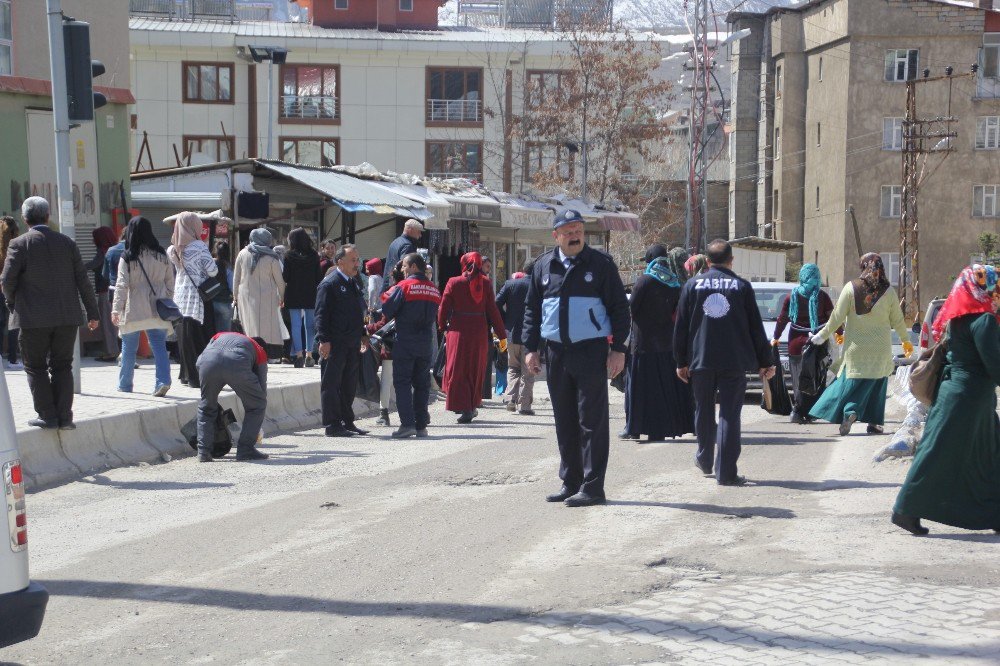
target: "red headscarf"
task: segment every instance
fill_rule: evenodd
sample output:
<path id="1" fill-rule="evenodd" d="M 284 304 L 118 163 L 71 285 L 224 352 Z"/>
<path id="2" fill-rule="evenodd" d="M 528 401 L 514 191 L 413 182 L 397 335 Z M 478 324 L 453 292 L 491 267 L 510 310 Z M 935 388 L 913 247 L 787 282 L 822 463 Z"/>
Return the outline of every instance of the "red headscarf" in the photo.
<path id="1" fill-rule="evenodd" d="M 988 286 L 988 268 L 977 263 L 964 269 L 956 280 L 950 293 L 935 320 L 932 327 L 934 340 L 939 342 L 943 335 L 947 325 L 951 320 L 965 315 L 992 312 L 996 315 L 993 299 L 993 289 Z"/>
<path id="2" fill-rule="evenodd" d="M 378 275 L 379 276 L 383 275 L 384 262 L 381 258 L 373 258 L 364 263 L 367 275 L 372 276 Z"/>
<path id="3" fill-rule="evenodd" d="M 101 253 L 105 253 L 118 242 L 117 236 L 112 228 L 101 226 L 92 230 L 92 237 L 97 250 Z"/>
<path id="4" fill-rule="evenodd" d="M 477 304 L 482 303 L 487 279 L 482 272 L 483 258 L 478 252 L 471 252 L 462 256 L 461 260 L 462 272 L 470 286 L 470 291 L 474 302 Z"/>

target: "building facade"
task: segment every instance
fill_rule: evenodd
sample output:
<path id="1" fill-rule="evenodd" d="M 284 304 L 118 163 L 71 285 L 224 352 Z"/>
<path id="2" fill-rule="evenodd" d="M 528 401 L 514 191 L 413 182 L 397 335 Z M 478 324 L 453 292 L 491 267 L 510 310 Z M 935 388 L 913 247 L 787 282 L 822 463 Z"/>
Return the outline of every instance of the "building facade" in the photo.
<path id="1" fill-rule="evenodd" d="M 999 230 L 996 197 L 1000 180 L 1000 91 L 997 62 L 1000 48 L 1000 16 L 987 0 L 975 3 L 940 0 L 814 0 L 798 7 L 771 10 L 764 14 L 730 14 L 731 30 L 749 29 L 752 36 L 733 45 L 733 132 L 730 160 L 730 224 L 739 234 L 752 229 L 760 236 L 804 243 L 801 259 L 818 263 L 828 283 L 838 288 L 856 276 L 858 252 L 881 252 L 894 284 L 898 283 L 902 181 L 902 125 L 906 110 L 906 80 L 943 76 L 949 65 L 955 76 L 916 85 L 917 118 L 955 118 L 937 129 L 958 136 L 941 142 L 925 141 L 926 147 L 943 149 L 918 159 L 924 176 L 919 192 L 919 267 L 922 299 L 946 294 L 954 277 L 978 250 L 977 236 Z M 858 222 L 856 239 L 851 209 Z"/>

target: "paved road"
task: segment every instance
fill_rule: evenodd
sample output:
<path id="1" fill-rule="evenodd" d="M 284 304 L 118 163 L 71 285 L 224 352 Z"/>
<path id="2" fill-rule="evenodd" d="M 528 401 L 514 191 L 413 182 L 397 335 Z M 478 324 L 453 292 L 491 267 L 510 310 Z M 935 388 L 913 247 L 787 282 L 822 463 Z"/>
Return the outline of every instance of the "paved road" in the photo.
<path id="1" fill-rule="evenodd" d="M 915 539 L 893 528 L 886 519 L 906 464 L 869 462 L 877 441 L 861 434 L 838 439 L 834 425 L 791 427 L 748 405 L 742 471 L 755 482 L 746 488 L 721 488 L 695 471 L 691 438 L 662 444 L 614 443 L 608 484 L 610 505 L 580 510 L 544 503 L 542 496 L 558 487 L 550 410 L 543 401 L 535 418 L 510 415 L 494 403 L 472 427 L 457 426 L 440 404 L 433 407 L 433 439 L 398 442 L 382 437 L 330 440 L 314 429 L 269 439 L 270 462 L 199 465 L 189 458 L 162 465 L 115 470 L 33 495 L 29 504 L 33 573 L 53 594 L 41 637 L 0 652 L 0 660 L 29 663 L 310 663 L 343 660 L 351 663 L 506 664 L 899 662 L 996 663 L 1000 658 L 1000 538 L 931 524 L 932 538 Z M 622 427 L 621 409 L 615 409 L 611 429 Z"/>

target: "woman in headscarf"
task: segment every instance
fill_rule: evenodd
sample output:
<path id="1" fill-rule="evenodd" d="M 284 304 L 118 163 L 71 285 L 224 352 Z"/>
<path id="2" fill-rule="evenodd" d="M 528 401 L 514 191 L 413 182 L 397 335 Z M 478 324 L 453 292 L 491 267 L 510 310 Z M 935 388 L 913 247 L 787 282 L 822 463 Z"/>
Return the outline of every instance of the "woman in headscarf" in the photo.
<path id="1" fill-rule="evenodd" d="M 937 396 L 929 412 L 922 439 L 893 509 L 892 522 L 916 535 L 928 534 L 928 530 L 919 523 L 921 518 L 965 529 L 1000 531 L 1000 424 L 997 417 L 996 389 L 1000 382 L 1000 322 L 997 312 L 996 274 L 984 266 L 974 265 L 962 270 L 933 325 L 934 338 L 947 344 L 947 359 L 942 371 Z"/>
<path id="2" fill-rule="evenodd" d="M 319 253 L 313 247 L 312 240 L 304 228 L 298 227 L 290 232 L 288 237 L 289 251 L 285 254 L 282 276 L 286 285 L 284 296 L 284 305 L 290 314 L 291 351 L 294 367 L 313 366 L 314 361 L 312 354 L 315 343 L 315 331 L 314 312 L 316 301 L 317 288 L 323 277 L 320 267 Z M 303 335 L 303 324 L 306 330 Z"/>
<path id="3" fill-rule="evenodd" d="M 155 367 L 155 383 L 153 395 L 163 397 L 171 386 L 170 362 L 166 346 L 166 337 L 173 326 L 159 317 L 156 302 L 160 298 L 173 299 L 175 284 L 175 271 L 155 236 L 150 221 L 142 217 L 133 217 L 125 230 L 125 250 L 119 262 L 114 298 L 112 318 L 119 331 L 122 341 L 122 359 L 119 375 L 118 391 L 132 393 L 136 356 L 141 334 L 145 332 L 154 357 Z"/>
<path id="4" fill-rule="evenodd" d="M 860 259 L 861 275 L 844 287 L 829 321 L 811 340 L 816 344 L 824 343 L 841 327 L 845 327 L 844 352 L 841 369 L 836 380 L 825 391 L 808 414 L 812 417 L 840 424 L 840 435 L 847 435 L 856 421 L 867 422 L 869 435 L 881 433 L 883 428 L 888 376 L 894 372 L 894 365 L 890 332 L 895 329 L 901 340 L 907 357 L 913 350 L 897 295 L 886 276 L 882 260 L 877 253 L 868 253 Z"/>
<path id="5" fill-rule="evenodd" d="M 631 357 L 625 383 L 626 428 L 620 436 L 624 439 L 638 439 L 645 434 L 652 443 L 694 432 L 694 405 L 691 387 L 678 379 L 672 349 L 675 312 L 687 276 L 684 265 L 689 255 L 682 248 L 676 248 L 668 252 L 663 245 L 652 245 L 644 256 L 645 272 L 636 280 L 630 301 L 632 321 L 630 344 Z"/>
<path id="6" fill-rule="evenodd" d="M 470 423 L 478 414 L 478 407 L 482 401 L 482 389 L 486 368 L 489 327 L 501 341 L 501 350 L 506 352 L 506 332 L 502 318 L 496 305 L 491 281 L 482 273 L 482 256 L 472 251 L 461 258 L 462 275 L 450 279 L 446 285 L 438 315 L 438 327 L 446 332 L 446 363 L 443 380 L 443 390 L 447 394 L 446 409 L 461 414 L 458 423 Z"/>
<path id="7" fill-rule="evenodd" d="M 100 325 L 98 331 L 102 334 L 105 352 L 97 360 L 107 362 L 116 362 L 119 354 L 117 331 L 111 320 L 111 307 L 109 297 L 109 279 L 104 269 L 105 265 L 105 258 L 109 249 L 119 242 L 113 228 L 101 226 L 92 230 L 92 236 L 96 251 L 95 256 L 84 266 L 93 272 L 97 299 Z"/>
<path id="8" fill-rule="evenodd" d="M 705 272 L 709 269 L 709 265 L 707 256 L 703 254 L 691 255 L 685 262 L 684 268 L 689 278 Z"/>
<path id="9" fill-rule="evenodd" d="M 205 316 L 205 304 L 197 287 L 210 277 L 218 275 L 218 268 L 205 242 L 201 240 L 203 224 L 199 216 L 192 212 L 183 212 L 178 217 L 174 225 L 170 246 L 167 250 L 167 255 L 175 267 L 174 299 L 183 316 L 182 320 L 175 325 L 180 364 L 179 383 L 200 389 L 200 379 L 195 363 L 207 344 L 202 327 Z"/>
<path id="10" fill-rule="evenodd" d="M 369 311 L 380 310 L 382 301 L 381 296 L 383 291 L 384 279 L 384 261 L 380 258 L 373 258 L 364 263 L 366 273 L 368 277 L 368 283 L 366 295 L 367 304 Z"/>
<path id="11" fill-rule="evenodd" d="M 802 368 L 802 352 L 807 341 L 829 320 L 834 308 L 832 300 L 828 294 L 822 290 L 822 280 L 820 270 L 816 264 L 807 263 L 802 266 L 799 273 L 799 285 L 784 299 L 773 335 L 772 345 L 778 347 L 786 326 L 791 325 L 788 340 L 788 354 L 793 393 L 793 410 L 790 417 L 792 423 L 804 424 L 818 396 L 803 395 L 799 389 L 799 380 Z M 840 340 L 840 331 L 834 335 Z"/>
<path id="12" fill-rule="evenodd" d="M 252 338 L 261 337 L 266 343 L 269 358 L 280 358 L 283 351 L 283 337 L 280 305 L 284 299 L 286 284 L 282 276 L 282 265 L 278 255 L 273 248 L 274 242 L 271 232 L 265 228 L 251 230 L 248 245 L 241 250 L 236 259 L 234 269 L 234 300 L 239 319 L 247 336 Z M 315 296 L 311 304 L 315 308 Z"/>

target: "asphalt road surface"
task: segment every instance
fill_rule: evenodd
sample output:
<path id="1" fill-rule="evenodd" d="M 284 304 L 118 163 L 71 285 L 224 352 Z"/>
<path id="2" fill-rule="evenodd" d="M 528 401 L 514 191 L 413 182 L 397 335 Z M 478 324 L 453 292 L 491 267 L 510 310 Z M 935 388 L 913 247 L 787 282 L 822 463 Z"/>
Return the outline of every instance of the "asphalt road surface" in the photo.
<path id="1" fill-rule="evenodd" d="M 431 664 L 786 663 L 946 661 L 995 664 L 1000 658 L 1000 538 L 931 524 L 931 538 L 913 538 L 890 525 L 888 515 L 906 464 L 892 461 L 872 466 L 871 455 L 883 440 L 856 434 L 840 439 L 833 425 L 792 426 L 748 403 L 744 413 L 744 446 L 740 471 L 753 481 L 747 488 L 720 487 L 694 469 L 692 437 L 658 444 L 613 441 L 605 506 L 573 509 L 543 502 L 544 495 L 559 488 L 556 447 L 549 403 L 540 400 L 534 418 L 510 414 L 494 401 L 471 426 L 459 426 L 440 402 L 432 407 L 431 439 L 392 441 L 384 427 L 375 436 L 330 440 L 319 429 L 286 434 L 264 442 L 273 459 L 259 465 L 226 461 L 201 466 L 190 458 L 165 464 L 115 470 L 32 495 L 29 499 L 32 573 L 53 595 L 38 639 L 0 651 L 0 661 L 27 663 L 426 663 Z M 613 392 L 612 433 L 622 428 L 621 395 Z"/>

